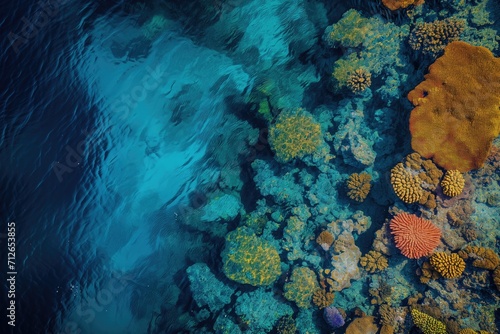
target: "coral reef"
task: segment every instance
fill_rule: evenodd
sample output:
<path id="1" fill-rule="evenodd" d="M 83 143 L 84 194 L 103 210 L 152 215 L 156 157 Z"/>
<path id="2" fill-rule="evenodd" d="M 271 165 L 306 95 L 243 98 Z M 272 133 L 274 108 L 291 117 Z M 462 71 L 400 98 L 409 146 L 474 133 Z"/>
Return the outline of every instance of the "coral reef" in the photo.
<path id="1" fill-rule="evenodd" d="M 425 334 L 447 334 L 446 327 L 442 322 L 426 314 L 421 312 L 416 309 L 412 309 L 411 312 L 412 319 L 416 326 Z"/>
<path id="2" fill-rule="evenodd" d="M 440 229 L 435 226 L 429 221 L 411 214 L 402 212 L 395 216 L 390 223 L 391 234 L 393 234 L 396 246 L 401 252 L 405 256 L 413 259 L 422 257 L 430 254 L 436 248 L 440 241 L 441 233 Z"/>
<path id="3" fill-rule="evenodd" d="M 441 185 L 444 194 L 450 197 L 458 196 L 462 192 L 465 185 L 465 181 L 463 175 L 457 170 L 450 170 L 445 173 L 444 179 L 441 181 Z"/>
<path id="4" fill-rule="evenodd" d="M 440 166 L 448 170 L 457 170 L 464 172 L 481 167 L 486 159 L 493 140 L 500 132 L 500 116 L 498 112 L 500 105 L 500 59 L 495 57 L 487 48 L 472 46 L 464 42 L 456 41 L 447 45 L 443 55 L 434 62 L 429 68 L 429 73 L 425 75 L 425 80 L 408 94 L 408 98 L 415 107 L 412 111 L 410 117 L 410 130 L 412 137 L 412 148 L 426 158 L 432 158 Z M 449 71 L 450 66 L 457 69 L 461 71 Z"/>
<path id="5" fill-rule="evenodd" d="M 359 202 L 363 202 L 369 193 L 371 188 L 371 183 L 370 185 L 371 178 L 370 174 L 366 173 L 352 173 L 347 181 L 347 188 L 349 189 L 347 193 L 350 198 L 354 200 Z"/>
<path id="6" fill-rule="evenodd" d="M 375 334 L 377 333 L 379 329 L 377 325 L 375 323 L 375 317 L 371 316 L 362 316 L 364 317 L 357 318 L 352 321 L 348 326 L 346 329 L 346 334 Z"/>
<path id="7" fill-rule="evenodd" d="M 423 191 L 420 185 L 422 182 L 418 176 L 414 175 L 409 171 L 405 169 L 403 163 L 398 163 L 391 171 L 391 183 L 393 187 L 394 191 L 399 198 L 406 203 L 414 203 L 419 201 L 423 194 Z"/>
<path id="8" fill-rule="evenodd" d="M 311 299 L 314 293 L 319 287 L 316 275 L 312 270 L 307 267 L 298 267 L 293 270 L 289 282 L 284 285 L 284 297 L 289 300 L 295 302 L 298 307 L 303 308 L 307 308 L 311 306 Z"/>
<path id="9" fill-rule="evenodd" d="M 444 252 L 436 252 L 431 256 L 429 261 L 433 268 L 440 274 L 445 278 L 455 278 L 460 277 L 465 269 L 465 262 L 458 254 L 454 253 L 449 254 Z"/>
<path id="10" fill-rule="evenodd" d="M 276 326 L 276 333 L 279 334 L 295 334 L 297 330 L 296 324 L 294 318 L 288 315 L 279 319 L 279 320 Z"/>
<path id="11" fill-rule="evenodd" d="M 463 260 L 473 259 L 472 265 L 477 268 L 485 269 L 490 270 L 495 270 L 500 264 L 500 257 L 491 249 L 483 247 L 473 246 L 467 246 L 458 252 L 458 254 Z"/>
<path id="12" fill-rule="evenodd" d="M 438 20 L 431 22 L 418 22 L 412 30 L 410 35 L 409 44 L 415 50 L 420 50 L 425 54 L 435 55 L 441 52 L 445 48 L 448 43 L 458 40 L 465 27 L 465 21 L 460 19 L 452 18 L 448 18 L 444 20 Z"/>
<path id="13" fill-rule="evenodd" d="M 389 9 L 392 10 L 404 9 L 412 5 L 414 6 L 418 6 L 424 3 L 424 0 L 382 0 L 383 5 Z"/>
<path id="14" fill-rule="evenodd" d="M 272 284 L 281 273 L 280 262 L 280 258 L 276 249 L 269 243 L 253 234 L 251 230 L 246 227 L 241 227 L 226 236 L 226 243 L 225 248 L 221 255 L 223 262 L 223 273 L 230 279 L 243 284 L 249 284 L 254 286 L 267 285 Z"/>
<path id="15" fill-rule="evenodd" d="M 310 114 L 302 110 L 291 112 L 281 112 L 273 125 L 269 130 L 269 142 L 276 155 L 276 159 L 281 162 L 285 163 L 295 158 L 300 158 L 306 155 L 316 152 L 322 143 L 322 135 L 320 126 L 313 118 Z"/>
<path id="16" fill-rule="evenodd" d="M 329 292 L 325 289 L 320 288 L 315 291 L 314 290 L 313 299 L 313 303 L 320 309 L 322 309 L 329 306 L 333 303 L 334 298 L 334 294 L 331 292 Z"/>
<path id="17" fill-rule="evenodd" d="M 374 273 L 386 269 L 388 265 L 387 259 L 384 255 L 379 252 L 372 250 L 360 258 L 360 263 L 363 268 L 368 272 L 370 273 Z"/>

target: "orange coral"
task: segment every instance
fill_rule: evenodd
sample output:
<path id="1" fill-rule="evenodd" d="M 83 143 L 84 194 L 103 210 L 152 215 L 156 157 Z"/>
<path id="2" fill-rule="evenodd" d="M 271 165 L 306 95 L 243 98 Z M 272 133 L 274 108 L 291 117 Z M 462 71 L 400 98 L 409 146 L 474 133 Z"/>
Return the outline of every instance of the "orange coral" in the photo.
<path id="1" fill-rule="evenodd" d="M 316 239 L 316 242 L 324 249 L 322 250 L 328 251 L 333 243 L 334 239 L 333 235 L 328 231 L 327 230 L 323 230 Z"/>
<path id="2" fill-rule="evenodd" d="M 493 139 L 500 134 L 500 58 L 495 58 L 489 50 L 483 47 L 472 46 L 464 42 L 456 41 L 449 44 L 445 49 L 444 55 L 437 59 L 429 68 L 429 73 L 425 75 L 425 80 L 408 94 L 408 98 L 415 107 L 412 111 L 410 117 L 410 130 L 412 137 L 412 148 L 426 158 L 432 158 L 439 165 L 448 170 L 456 169 L 463 172 L 481 167 L 488 155 Z"/>
<path id="3" fill-rule="evenodd" d="M 375 323 L 375 317 L 373 316 L 365 316 L 363 317 L 354 319 L 348 326 L 346 329 L 345 333 L 348 334 L 375 334 L 377 333 L 379 328 L 378 327 Z"/>
<path id="4" fill-rule="evenodd" d="M 391 220 L 390 225 L 391 232 L 394 236 L 396 246 L 401 252 L 401 253 L 409 258 L 416 259 L 430 254 L 436 248 L 440 241 L 441 233 L 440 229 L 434 225 L 429 221 L 412 214 L 404 213 L 404 212 L 397 215 Z"/>
<path id="5" fill-rule="evenodd" d="M 334 294 L 330 292 L 329 292 L 325 289 L 320 288 L 315 291 L 312 298 L 313 298 L 313 302 L 318 308 L 322 309 L 329 306 L 333 303 L 334 298 Z"/>
<path id="6" fill-rule="evenodd" d="M 430 258 L 430 263 L 434 269 L 438 272 L 445 278 L 455 278 L 460 277 L 465 269 L 465 261 L 459 256 L 455 253 L 450 254 L 443 252 L 438 252 L 433 254 Z"/>
<path id="7" fill-rule="evenodd" d="M 425 0 L 382 0 L 383 5 L 387 8 L 394 11 L 402 8 L 406 8 L 411 5 L 417 6 L 423 4 Z"/>
<path id="8" fill-rule="evenodd" d="M 347 183 L 348 193 L 347 193 L 350 198 L 355 200 L 359 202 L 363 202 L 367 196 L 370 191 L 371 187 L 370 183 L 371 179 L 370 174 L 366 173 L 354 173 L 349 176 Z"/>

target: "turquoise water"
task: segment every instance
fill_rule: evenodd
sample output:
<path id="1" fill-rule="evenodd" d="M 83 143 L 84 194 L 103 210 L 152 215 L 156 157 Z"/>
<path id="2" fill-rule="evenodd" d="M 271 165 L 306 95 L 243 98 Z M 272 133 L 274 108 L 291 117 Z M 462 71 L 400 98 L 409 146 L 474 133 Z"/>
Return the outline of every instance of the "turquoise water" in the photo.
<path id="1" fill-rule="evenodd" d="M 16 298 L 9 297 L 6 283 L 2 298 L 16 301 L 16 327 L 4 319 L 2 333 L 459 333 L 464 328 L 498 334 L 500 286 L 499 232 L 500 203 L 499 80 L 499 3 L 493 0 L 428 2 L 391 10 L 388 1 L 346 1 L 341 3 L 316 1 L 213 0 L 184 3 L 174 1 L 142 2 L 9 4 L 2 20 L 3 42 L 2 145 L 2 236 L 6 236 L 8 221 L 16 225 Z M 456 46 L 467 63 L 445 63 L 445 73 L 457 74 L 422 92 L 423 107 L 409 97 L 428 76 L 430 64 L 446 60 Z M 445 137 L 430 153 L 418 140 L 418 112 L 430 109 L 438 116 L 449 112 L 449 119 L 469 120 L 447 128 L 448 119 L 435 121 L 421 139 L 427 144 Z M 487 137 L 484 145 L 455 151 L 455 135 L 470 125 L 469 143 Z M 392 223 L 403 212 L 412 215 L 402 238 L 417 240 L 407 249 Z M 489 70 L 467 77 L 470 62 Z M 451 182 L 457 194 L 446 185 L 448 170 L 458 170 Z M 26 36 L 26 20 L 39 27 L 30 37 Z M 450 98 L 442 109 L 432 104 L 442 96 Z M 491 97 L 492 105 L 482 109 L 483 97 Z M 465 162 L 479 159 L 479 165 L 469 169 Z M 47 15 L 48 22 L 37 21 L 41 11 Z M 422 228 L 427 220 L 435 230 Z M 432 230 L 440 233 L 433 243 Z"/>

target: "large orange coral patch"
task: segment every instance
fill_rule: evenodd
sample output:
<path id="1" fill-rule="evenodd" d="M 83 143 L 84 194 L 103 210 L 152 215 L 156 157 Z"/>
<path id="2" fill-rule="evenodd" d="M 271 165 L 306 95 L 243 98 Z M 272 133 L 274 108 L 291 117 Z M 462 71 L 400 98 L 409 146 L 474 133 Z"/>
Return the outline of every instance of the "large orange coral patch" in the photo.
<path id="1" fill-rule="evenodd" d="M 483 47 L 476 47 L 460 41 L 451 42 L 445 49 L 444 55 L 437 59 L 429 68 L 429 73 L 425 75 L 425 80 L 408 94 L 408 98 L 415 107 L 411 112 L 410 121 L 410 130 L 412 137 L 412 148 L 426 158 L 432 158 L 435 163 L 448 170 L 454 169 L 464 172 L 481 167 L 486 159 L 493 140 L 500 134 L 500 58 L 495 58 L 489 50 Z"/>
<path id="2" fill-rule="evenodd" d="M 395 216 L 390 223 L 391 234 L 393 234 L 396 246 L 401 252 L 404 255 L 409 258 L 416 259 L 431 254 L 440 242 L 441 232 L 439 228 L 434 225 L 429 221 L 412 214 L 402 212 Z"/>

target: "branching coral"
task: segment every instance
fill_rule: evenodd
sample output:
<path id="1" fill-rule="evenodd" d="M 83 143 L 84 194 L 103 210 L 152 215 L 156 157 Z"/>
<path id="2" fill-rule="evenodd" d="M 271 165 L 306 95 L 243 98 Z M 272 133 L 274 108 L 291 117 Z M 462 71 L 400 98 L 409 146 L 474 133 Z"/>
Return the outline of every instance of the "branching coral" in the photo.
<path id="1" fill-rule="evenodd" d="M 281 273 L 280 258 L 276 249 L 270 244 L 262 239 L 255 236 L 249 228 L 245 227 L 241 227 L 226 236 L 226 245 L 224 250 L 221 255 L 223 262 L 223 273 L 230 279 L 240 283 L 253 285 L 254 286 L 268 285 L 274 282 Z"/>
<path id="2" fill-rule="evenodd" d="M 320 309 L 322 309 L 329 306 L 333 303 L 334 298 L 334 294 L 331 292 L 329 292 L 325 289 L 321 288 L 314 291 L 313 297 L 313 303 Z"/>
<path id="3" fill-rule="evenodd" d="M 412 319 L 416 326 L 425 334 L 447 334 L 446 327 L 444 323 L 424 313 L 419 311 L 416 309 L 412 309 L 411 312 Z"/>
<path id="4" fill-rule="evenodd" d="M 448 18 L 444 20 L 437 20 L 433 22 L 417 23 L 415 27 L 412 29 L 409 41 L 410 46 L 415 50 L 423 50 L 421 52 L 435 55 L 436 54 L 443 50 L 448 43 L 458 40 L 460 35 L 465 27 L 465 21 L 463 20 L 452 18 Z"/>
<path id="5" fill-rule="evenodd" d="M 354 72 L 350 74 L 347 80 L 347 87 L 354 93 L 362 92 L 363 91 L 371 85 L 371 73 L 361 68 L 354 71 Z"/>
<path id="6" fill-rule="evenodd" d="M 493 140 L 500 132 L 500 115 L 498 111 L 500 107 L 500 58 L 495 58 L 487 48 L 472 46 L 464 42 L 456 41 L 449 44 L 445 49 L 444 55 L 437 59 L 429 68 L 429 73 L 425 75 L 425 80 L 408 94 L 408 98 L 415 107 L 412 111 L 410 117 L 410 130 L 412 137 L 412 148 L 426 158 L 432 158 L 439 165 L 448 170 L 457 170 L 464 172 L 481 167 L 486 159 Z"/>
<path id="7" fill-rule="evenodd" d="M 460 277 L 465 269 L 465 262 L 460 256 L 455 253 L 450 254 L 443 252 L 438 252 L 433 254 L 430 258 L 430 263 L 434 269 L 438 272 L 445 278 L 455 278 Z"/>
<path id="8" fill-rule="evenodd" d="M 444 194 L 450 197 L 458 196 L 462 192 L 465 185 L 465 181 L 463 175 L 457 170 L 450 170 L 445 173 L 446 174 L 441 182 L 441 186 Z"/>
<path id="9" fill-rule="evenodd" d="M 368 272 L 370 273 L 374 273 L 380 271 L 385 270 L 388 266 L 387 258 L 382 254 L 376 251 L 370 250 L 369 252 L 360 258 L 360 263 L 363 268 Z"/>
<path id="10" fill-rule="evenodd" d="M 411 214 L 405 213 L 404 212 L 395 216 L 390 223 L 391 234 L 393 234 L 396 245 L 403 255 L 413 259 L 428 255 L 436 248 L 440 241 L 441 233 L 440 229 L 434 225 L 429 221 Z"/>
<path id="11" fill-rule="evenodd" d="M 308 154 L 312 154 L 319 148 L 322 143 L 322 135 L 320 125 L 315 121 L 311 115 L 300 110 L 295 113 L 281 113 L 278 117 L 275 124 L 269 129 L 269 140 L 271 147 L 276 152 L 276 159 L 281 162 L 287 162 L 295 158 L 300 158 Z"/>
<path id="12" fill-rule="evenodd" d="M 350 198 L 355 200 L 359 202 L 363 202 L 369 193 L 371 188 L 371 183 L 370 185 L 371 178 L 370 174 L 366 173 L 352 173 L 347 181 L 348 195 Z"/>
<path id="13" fill-rule="evenodd" d="M 309 308 L 311 305 L 311 299 L 314 293 L 319 287 L 316 275 L 312 270 L 307 267 L 300 267 L 294 269 L 289 282 L 285 284 L 284 289 L 284 297 L 287 299 L 296 303 L 298 307 L 303 308 Z"/>

